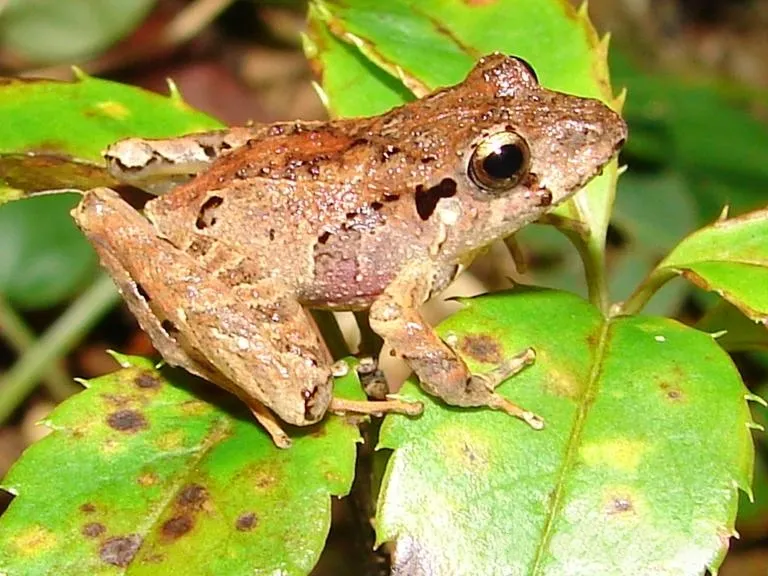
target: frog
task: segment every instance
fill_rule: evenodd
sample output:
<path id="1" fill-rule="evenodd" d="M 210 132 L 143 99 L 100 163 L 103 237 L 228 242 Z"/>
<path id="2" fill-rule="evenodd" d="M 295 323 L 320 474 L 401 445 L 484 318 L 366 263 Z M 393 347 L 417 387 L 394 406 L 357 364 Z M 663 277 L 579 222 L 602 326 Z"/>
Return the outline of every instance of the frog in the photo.
<path id="1" fill-rule="evenodd" d="M 492 242 L 510 236 L 574 195 L 616 157 L 628 134 L 622 117 L 602 101 L 543 88 L 531 66 L 522 58 L 494 52 L 479 59 L 464 80 L 377 116 L 241 126 L 167 139 L 128 138 L 111 145 L 104 153 L 108 169 L 118 180 L 157 194 L 139 212 L 110 187 L 89 189 L 71 213 L 164 361 L 212 382 L 242 399 L 279 448 L 291 445 L 284 425 L 315 425 L 328 411 L 375 413 L 391 411 L 417 415 L 423 407 L 397 398 L 360 402 L 333 397 L 333 383 L 337 368 L 310 314 L 311 309 L 368 311 L 370 326 L 414 371 L 424 392 L 451 406 L 498 409 L 540 430 L 545 420 L 496 392 L 498 386 L 534 362 L 536 352 L 530 347 L 505 359 L 487 373 L 472 373 L 457 351 L 426 322 L 419 307 L 446 288 Z"/>

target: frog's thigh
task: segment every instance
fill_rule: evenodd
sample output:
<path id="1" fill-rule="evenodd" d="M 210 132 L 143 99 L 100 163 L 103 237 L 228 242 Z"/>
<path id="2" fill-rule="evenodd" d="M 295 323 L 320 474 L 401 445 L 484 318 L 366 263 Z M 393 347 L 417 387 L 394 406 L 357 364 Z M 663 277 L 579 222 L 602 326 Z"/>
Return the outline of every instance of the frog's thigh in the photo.
<path id="1" fill-rule="evenodd" d="M 154 243 L 141 240 L 153 238 L 154 232 L 146 220 L 111 189 L 102 188 L 86 192 L 81 202 L 72 212 L 74 218 L 94 247 L 104 267 L 108 270 L 129 308 L 164 359 L 171 365 L 181 367 L 194 374 L 210 380 L 214 379 L 214 374 L 210 369 L 191 358 L 175 339 L 168 334 L 149 305 L 147 289 L 136 282 L 135 277 L 127 267 L 134 268 L 130 263 L 137 254 L 142 261 L 153 259 Z"/>

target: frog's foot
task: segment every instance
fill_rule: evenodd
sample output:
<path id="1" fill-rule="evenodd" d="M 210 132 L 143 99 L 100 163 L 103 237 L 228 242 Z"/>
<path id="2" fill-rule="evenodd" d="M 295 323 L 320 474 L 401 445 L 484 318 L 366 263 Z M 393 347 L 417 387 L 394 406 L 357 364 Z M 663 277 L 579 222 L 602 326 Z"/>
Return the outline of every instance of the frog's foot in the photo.
<path id="1" fill-rule="evenodd" d="M 540 431 L 544 426 L 544 420 L 534 413 L 524 409 L 494 392 L 496 387 L 506 380 L 520 372 L 535 361 L 535 352 L 532 348 L 528 348 L 522 352 L 510 358 L 489 372 L 481 374 L 472 375 L 473 384 L 478 381 L 492 393 L 487 405 L 492 408 L 501 410 L 525 422 L 535 429 Z"/>
<path id="2" fill-rule="evenodd" d="M 420 402 L 408 402 L 387 396 L 388 399 L 383 401 L 359 401 L 340 398 L 332 398 L 328 409 L 335 413 L 379 414 L 388 413 L 396 413 L 405 414 L 411 416 L 417 416 L 423 412 L 423 404 Z"/>
<path id="3" fill-rule="evenodd" d="M 385 376 L 383 372 L 378 366 L 377 360 L 370 356 L 366 356 L 359 359 L 356 369 L 360 382 L 367 396 L 376 400 L 385 400 L 389 393 L 389 387 Z"/>
<path id="4" fill-rule="evenodd" d="M 282 429 L 276 417 L 267 409 L 259 403 L 253 402 L 249 406 L 255 418 L 267 432 L 276 446 L 283 449 L 290 447 L 292 443 L 289 437 Z"/>

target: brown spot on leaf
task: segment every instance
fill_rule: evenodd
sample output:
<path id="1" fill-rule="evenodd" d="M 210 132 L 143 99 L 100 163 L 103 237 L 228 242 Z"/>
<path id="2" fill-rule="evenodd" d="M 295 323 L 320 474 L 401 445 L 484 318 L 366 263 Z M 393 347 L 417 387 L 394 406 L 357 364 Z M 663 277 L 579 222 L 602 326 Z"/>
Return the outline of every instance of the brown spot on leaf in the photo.
<path id="1" fill-rule="evenodd" d="M 94 513 L 96 510 L 96 506 L 91 503 L 85 503 L 80 506 L 80 510 L 84 513 L 89 514 Z"/>
<path id="2" fill-rule="evenodd" d="M 466 355 L 480 362 L 498 364 L 503 360 L 501 347 L 495 339 L 485 334 L 477 334 L 466 336 L 461 343 L 461 351 Z"/>
<path id="3" fill-rule="evenodd" d="M 151 472 L 141 474 L 137 479 L 137 482 L 142 486 L 150 486 L 154 485 L 159 481 L 158 477 L 155 473 Z"/>
<path id="4" fill-rule="evenodd" d="M 183 488 L 177 499 L 177 503 L 180 507 L 189 508 L 195 510 L 199 510 L 208 498 L 207 490 L 202 486 L 198 484 L 192 484 Z"/>
<path id="5" fill-rule="evenodd" d="M 106 540 L 100 549 L 100 557 L 102 561 L 108 564 L 121 567 L 127 566 L 134 558 L 140 546 L 142 541 L 139 535 L 132 534 L 125 536 L 113 537 Z"/>
<path id="6" fill-rule="evenodd" d="M 670 383 L 666 382 L 662 382 L 660 385 L 660 388 L 665 395 L 668 400 L 675 402 L 680 402 L 685 400 L 685 396 L 682 390 L 678 387 Z"/>
<path id="7" fill-rule="evenodd" d="M 180 516 L 175 516 L 164 523 L 161 529 L 161 533 L 163 537 L 170 540 L 174 540 L 179 538 L 190 531 L 194 525 L 194 519 L 189 515 L 182 515 Z"/>
<path id="8" fill-rule="evenodd" d="M 612 500 L 612 509 L 607 512 L 610 514 L 631 512 L 634 509 L 631 501 L 628 497 L 618 496 Z"/>
<path id="9" fill-rule="evenodd" d="M 114 429 L 123 432 L 134 433 L 147 427 L 147 423 L 143 415 L 139 412 L 135 410 L 126 409 L 114 412 L 107 417 L 107 424 Z"/>
<path id="10" fill-rule="evenodd" d="M 249 531 L 256 527 L 258 519 L 255 513 L 251 512 L 247 512 L 239 516 L 236 521 L 235 526 L 238 531 Z"/>
<path id="11" fill-rule="evenodd" d="M 134 380 L 134 384 L 139 388 L 146 389 L 155 389 L 160 387 L 161 383 L 159 378 L 155 374 L 148 372 L 143 372 Z"/>
<path id="12" fill-rule="evenodd" d="M 84 536 L 91 538 L 95 538 L 100 536 L 106 531 L 106 527 L 102 524 L 97 522 L 92 522 L 86 524 L 82 527 L 81 532 Z"/>

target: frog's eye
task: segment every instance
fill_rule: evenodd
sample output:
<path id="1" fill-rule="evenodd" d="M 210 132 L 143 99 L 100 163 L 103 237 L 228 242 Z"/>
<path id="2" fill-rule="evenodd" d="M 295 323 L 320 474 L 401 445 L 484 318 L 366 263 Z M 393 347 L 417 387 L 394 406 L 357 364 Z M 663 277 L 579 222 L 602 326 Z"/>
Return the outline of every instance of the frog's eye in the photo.
<path id="1" fill-rule="evenodd" d="M 477 186 L 490 191 L 503 191 L 514 187 L 528 171 L 530 156 L 529 149 L 524 139 L 515 132 L 504 131 L 492 134 L 481 140 L 473 152 L 469 161 L 468 172 L 470 178 Z"/>

